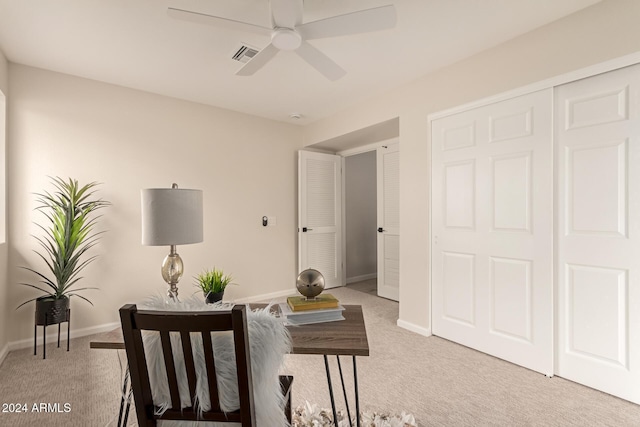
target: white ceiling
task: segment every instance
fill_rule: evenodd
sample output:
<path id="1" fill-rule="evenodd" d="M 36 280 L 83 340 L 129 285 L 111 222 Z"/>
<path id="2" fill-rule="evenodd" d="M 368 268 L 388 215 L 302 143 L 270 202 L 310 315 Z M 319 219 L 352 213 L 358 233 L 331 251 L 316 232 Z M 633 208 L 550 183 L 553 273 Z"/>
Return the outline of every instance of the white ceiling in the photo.
<path id="1" fill-rule="evenodd" d="M 308 22 L 354 11 L 389 4 L 396 5 L 397 27 L 390 30 L 309 41 L 347 71 L 347 75 L 336 82 L 329 81 L 292 52 L 281 52 L 253 76 L 241 77 L 233 75 L 242 64 L 232 60 L 231 56 L 243 42 L 261 49 L 269 43 L 268 37 L 175 20 L 167 16 L 166 9 L 171 6 L 270 27 L 268 0 L 0 0 L 0 49 L 13 62 L 97 80 L 291 123 L 306 124 L 325 117 L 452 63 L 598 2 L 600 0 L 305 0 L 303 21 Z M 301 120 L 289 119 L 292 113 L 302 114 Z"/>

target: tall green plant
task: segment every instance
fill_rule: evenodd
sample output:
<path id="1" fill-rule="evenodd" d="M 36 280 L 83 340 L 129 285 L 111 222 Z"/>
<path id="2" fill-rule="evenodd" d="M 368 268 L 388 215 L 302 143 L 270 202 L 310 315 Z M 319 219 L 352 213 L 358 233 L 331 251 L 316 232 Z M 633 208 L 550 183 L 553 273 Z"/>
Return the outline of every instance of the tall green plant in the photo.
<path id="1" fill-rule="evenodd" d="M 98 288 L 92 287 L 77 288 L 73 286 L 83 278 L 78 275 L 85 267 L 96 259 L 97 254 L 83 260 L 82 258 L 89 249 L 96 245 L 102 232 L 95 232 L 94 227 L 99 216 L 91 215 L 97 210 L 110 205 L 107 201 L 94 198 L 95 188 L 99 184 L 95 182 L 80 186 L 77 180 L 71 179 L 66 180 L 56 177 L 51 179 L 56 190 L 51 193 L 46 191 L 37 195 L 40 205 L 36 208 L 48 219 L 48 226 L 37 224 L 45 233 L 44 238 L 34 236 L 44 251 L 33 250 L 44 261 L 48 269 L 47 275 L 29 267 L 21 267 L 35 274 L 40 278 L 39 285 L 28 283 L 19 284 L 37 289 L 53 300 L 71 296 L 77 296 L 93 305 L 91 301 L 76 292 Z M 22 303 L 19 307 L 39 298 L 39 296 Z"/>

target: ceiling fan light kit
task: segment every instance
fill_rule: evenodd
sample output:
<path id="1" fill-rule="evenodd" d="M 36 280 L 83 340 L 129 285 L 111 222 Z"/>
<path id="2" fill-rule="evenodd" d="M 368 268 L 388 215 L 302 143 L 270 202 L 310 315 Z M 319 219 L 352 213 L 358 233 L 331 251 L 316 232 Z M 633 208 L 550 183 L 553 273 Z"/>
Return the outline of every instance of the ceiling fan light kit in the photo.
<path id="1" fill-rule="evenodd" d="M 330 58 L 307 42 L 314 39 L 343 36 L 394 28 L 396 21 L 396 14 L 394 5 L 382 6 L 327 18 L 302 24 L 303 0 L 271 0 L 270 4 L 272 28 L 265 27 L 215 16 L 170 7 L 167 14 L 171 17 L 200 24 L 204 24 L 264 35 L 270 35 L 272 41 L 237 71 L 236 75 L 246 76 L 254 74 L 275 56 L 280 50 L 293 51 L 329 80 L 337 80 L 347 73 Z"/>
<path id="2" fill-rule="evenodd" d="M 299 33 L 292 29 L 286 28 L 276 28 L 271 35 L 271 43 L 276 47 L 281 50 L 285 50 L 290 51 L 295 50 L 299 48 L 302 42 L 302 38 Z"/>

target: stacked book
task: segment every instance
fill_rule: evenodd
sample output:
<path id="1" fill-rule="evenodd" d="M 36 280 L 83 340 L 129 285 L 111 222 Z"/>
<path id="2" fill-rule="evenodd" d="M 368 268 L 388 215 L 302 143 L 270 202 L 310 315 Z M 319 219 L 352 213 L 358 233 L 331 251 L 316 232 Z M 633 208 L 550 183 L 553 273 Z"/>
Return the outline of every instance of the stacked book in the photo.
<path id="1" fill-rule="evenodd" d="M 299 296 L 287 297 L 287 304 L 280 304 L 281 315 L 286 318 L 287 325 L 300 325 L 329 322 L 344 320 L 343 314 L 344 308 L 339 303 L 338 299 L 330 294 L 321 294 L 310 300 L 303 296 Z"/>

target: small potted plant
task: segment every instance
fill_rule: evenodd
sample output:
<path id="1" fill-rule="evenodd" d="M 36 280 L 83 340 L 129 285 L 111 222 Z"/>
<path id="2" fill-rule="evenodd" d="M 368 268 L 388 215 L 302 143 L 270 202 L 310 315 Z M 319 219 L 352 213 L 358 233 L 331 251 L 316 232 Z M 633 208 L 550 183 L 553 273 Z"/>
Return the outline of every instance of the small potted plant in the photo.
<path id="1" fill-rule="evenodd" d="M 222 300 L 226 286 L 230 284 L 232 279 L 231 275 L 226 275 L 222 270 L 214 267 L 212 270 L 206 270 L 196 276 L 197 284 L 203 292 L 207 303 L 214 303 Z"/>

